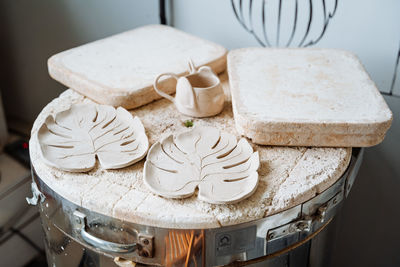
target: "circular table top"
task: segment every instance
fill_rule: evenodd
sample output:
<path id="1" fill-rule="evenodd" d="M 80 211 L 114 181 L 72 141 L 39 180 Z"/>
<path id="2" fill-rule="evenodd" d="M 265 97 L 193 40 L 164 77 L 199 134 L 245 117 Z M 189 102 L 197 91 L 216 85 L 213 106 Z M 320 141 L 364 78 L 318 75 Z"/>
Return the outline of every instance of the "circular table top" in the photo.
<path id="1" fill-rule="evenodd" d="M 203 202 L 195 195 L 185 199 L 166 199 L 151 193 L 143 182 L 143 167 L 145 159 L 128 167 L 117 170 L 105 170 L 98 165 L 91 171 L 84 173 L 72 173 L 59 170 L 45 164 L 40 156 L 36 135 L 39 128 L 47 116 L 69 108 L 72 103 L 92 103 L 92 101 L 70 89 L 68 89 L 44 108 L 34 123 L 30 145 L 30 154 L 32 163 L 39 177 L 53 190 L 66 199 L 78 205 L 96 212 L 130 222 L 158 227 L 175 228 L 213 228 L 247 222 L 271 215 L 303 203 L 329 187 L 341 177 L 349 163 L 351 155 L 351 148 L 328 148 L 282 147 L 261 146 L 252 144 L 254 150 L 260 153 L 259 183 L 257 189 L 252 196 L 235 204 L 211 204 Z M 191 118 L 181 114 L 176 110 L 172 103 L 166 100 L 160 100 L 130 111 L 132 115 L 140 117 L 151 145 L 162 138 L 188 129 L 183 125 L 184 121 Z M 203 125 L 216 127 L 240 137 L 235 128 L 228 88 L 225 80 L 224 86 L 227 96 L 223 112 L 215 117 L 200 119 L 193 119 L 194 125 Z"/>

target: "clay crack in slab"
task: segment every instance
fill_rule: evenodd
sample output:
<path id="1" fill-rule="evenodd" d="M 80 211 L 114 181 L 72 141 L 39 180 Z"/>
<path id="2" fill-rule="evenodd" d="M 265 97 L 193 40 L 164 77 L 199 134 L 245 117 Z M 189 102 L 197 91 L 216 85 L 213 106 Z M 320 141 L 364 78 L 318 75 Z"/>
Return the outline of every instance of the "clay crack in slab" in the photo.
<path id="1" fill-rule="evenodd" d="M 149 193 L 149 192 L 146 187 L 145 191 L 142 187 L 144 184 L 143 177 L 140 177 L 139 174 L 136 178 L 136 181 L 134 183 L 130 185 L 130 189 L 134 189 L 143 193 Z M 142 186 L 141 188 L 141 184 Z"/>
<path id="2" fill-rule="evenodd" d="M 140 201 L 138 205 L 135 207 L 134 211 L 137 211 L 138 207 L 148 198 L 151 193 L 147 193 L 146 197 L 143 198 L 142 201 Z"/>
<path id="3" fill-rule="evenodd" d="M 302 151 L 300 156 L 296 158 L 296 159 L 292 166 L 287 172 L 287 173 L 283 179 L 282 179 L 277 187 L 278 188 L 287 180 L 291 173 L 295 168 L 304 156 L 308 149 L 307 148 L 303 148 L 303 151 Z M 271 214 L 269 214 L 269 209 L 270 211 L 272 207 L 270 207 L 265 210 L 263 218 L 264 217 L 277 213 L 279 211 L 273 211 L 273 213 Z M 272 204 L 275 198 L 276 191 L 274 191 L 270 194 L 272 195 L 268 198 L 271 200 L 271 204 Z"/>
<path id="4" fill-rule="evenodd" d="M 308 150 L 307 148 L 304 148 L 303 152 L 301 154 L 295 161 L 292 168 L 289 170 L 283 182 L 281 183 L 280 184 L 280 185 L 289 177 L 291 173 L 295 168 Z"/>
<path id="5" fill-rule="evenodd" d="M 117 185 L 128 189 L 128 193 L 131 189 L 134 189 L 137 182 L 137 178 L 135 176 L 134 178 L 132 177 L 131 179 L 136 179 L 133 184 L 130 183 L 125 181 L 125 179 L 115 180 L 111 179 L 107 179 L 105 180 L 114 185 Z"/>
<path id="6" fill-rule="evenodd" d="M 216 221 L 218 223 L 219 227 L 223 227 L 223 226 L 219 219 L 217 219 L 215 215 L 212 215 L 212 216 Z"/>
<path id="7" fill-rule="evenodd" d="M 111 208 L 110 211 L 111 209 L 111 214 L 115 214 L 114 213 L 115 206 L 119 203 L 117 202 L 120 202 L 124 196 L 124 194 L 121 194 L 121 195 L 118 200 L 117 200 L 113 203 Z M 129 191 L 125 193 L 125 194 L 129 192 Z"/>
<path id="8" fill-rule="evenodd" d="M 99 178 L 98 177 L 98 182 L 96 183 L 85 192 L 83 192 L 81 193 L 80 202 L 80 206 L 83 206 L 83 203 L 84 195 L 86 195 L 92 191 L 97 185 L 101 183 L 101 179 Z"/>
<path id="9" fill-rule="evenodd" d="M 117 215 L 116 209 L 115 211 L 117 204 L 118 206 L 119 202 L 123 200 L 124 195 L 119 199 L 118 199 L 112 207 L 111 209 L 111 213 L 112 213 L 114 217 L 116 213 Z M 142 203 L 148 198 L 150 193 L 147 193 L 147 194 L 136 206 L 133 210 L 133 212 L 137 211 L 138 207 L 141 206 Z M 133 221 L 131 222 L 141 224 L 140 222 L 136 220 L 137 221 Z M 131 191 L 129 190 L 128 191 L 125 195 L 129 193 Z M 134 188 L 129 187 L 132 189 Z"/>

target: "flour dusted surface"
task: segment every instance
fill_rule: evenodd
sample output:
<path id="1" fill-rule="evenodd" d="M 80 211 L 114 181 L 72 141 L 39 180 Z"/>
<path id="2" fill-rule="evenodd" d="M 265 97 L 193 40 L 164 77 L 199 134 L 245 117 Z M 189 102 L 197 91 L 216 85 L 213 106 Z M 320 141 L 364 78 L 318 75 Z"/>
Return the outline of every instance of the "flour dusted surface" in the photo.
<path id="1" fill-rule="evenodd" d="M 143 160 L 129 167 L 118 170 L 104 170 L 97 164 L 94 169 L 86 173 L 72 173 L 61 171 L 45 165 L 38 154 L 36 134 L 38 128 L 48 114 L 52 114 L 68 108 L 71 103 L 91 102 L 92 101 L 71 90 L 67 90 L 45 107 L 35 122 L 30 143 L 30 150 L 32 163 L 39 177 L 53 190 L 68 200 L 91 210 L 120 219 L 136 223 L 162 227 L 187 228 L 210 228 L 236 224 L 250 221 L 268 216 L 299 204 L 324 190 L 334 183 L 344 172 L 350 159 L 351 149 L 347 148 L 316 148 L 292 147 L 274 147 L 253 145 L 253 149 L 260 153 L 259 184 L 255 193 L 248 198 L 236 204 L 221 205 L 209 204 L 198 200 L 196 196 L 181 200 L 167 199 L 151 194 L 143 182 Z M 177 112 L 174 106 L 166 100 L 161 100 L 131 111 L 135 116 L 139 116 L 142 121 L 149 139 L 150 145 L 163 137 L 187 129 L 183 125 L 183 120 L 192 119 Z M 223 112 L 216 117 L 201 119 L 194 119 L 194 125 L 204 125 L 213 126 L 239 136 L 236 131 L 232 115 L 231 103 L 227 101 Z"/>

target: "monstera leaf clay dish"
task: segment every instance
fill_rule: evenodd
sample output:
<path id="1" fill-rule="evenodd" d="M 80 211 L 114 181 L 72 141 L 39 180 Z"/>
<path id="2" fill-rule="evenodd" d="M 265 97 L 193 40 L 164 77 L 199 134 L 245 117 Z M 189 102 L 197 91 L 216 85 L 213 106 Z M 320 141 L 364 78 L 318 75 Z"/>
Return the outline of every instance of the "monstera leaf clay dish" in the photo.
<path id="1" fill-rule="evenodd" d="M 37 136 L 43 160 L 49 165 L 65 171 L 76 172 L 82 172 L 91 170 L 95 165 L 97 157 L 101 166 L 105 169 L 115 169 L 125 167 L 134 163 L 142 159 L 146 154 L 148 147 L 148 140 L 143 125 L 138 117 L 133 118 L 131 114 L 125 109 L 120 107 L 116 109 L 113 106 L 89 104 L 73 104 L 69 109 L 56 114 L 55 116 L 49 115 L 39 129 Z"/>
<path id="2" fill-rule="evenodd" d="M 237 141 L 235 136 L 212 127 L 196 127 L 192 130 L 178 134 L 175 138 L 171 135 L 153 145 L 149 151 L 144 168 L 144 181 L 151 191 L 166 198 L 184 198 L 193 195 L 198 187 L 198 198 L 206 202 L 217 204 L 234 203 L 250 196 L 256 189 L 258 182 L 259 152 L 254 152 L 247 140 L 243 138 Z"/>

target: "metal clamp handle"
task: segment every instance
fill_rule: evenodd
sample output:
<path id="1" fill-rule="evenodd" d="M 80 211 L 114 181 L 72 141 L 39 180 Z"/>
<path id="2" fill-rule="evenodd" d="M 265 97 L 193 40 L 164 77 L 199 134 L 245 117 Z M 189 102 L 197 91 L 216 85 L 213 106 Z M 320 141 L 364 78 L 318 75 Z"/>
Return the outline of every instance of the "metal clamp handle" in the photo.
<path id="1" fill-rule="evenodd" d="M 313 214 L 306 214 L 301 218 L 284 225 L 274 228 L 268 231 L 267 236 L 267 240 L 269 241 L 280 238 L 300 232 L 309 232 L 313 230 L 315 224 L 320 224 L 324 223 L 327 219 L 326 217 L 329 211 L 333 209 L 337 205 L 344 199 L 344 194 L 343 190 L 341 190 L 325 203 L 319 206 Z"/>
<path id="2" fill-rule="evenodd" d="M 108 241 L 104 240 L 93 235 L 86 231 L 86 215 L 78 211 L 74 211 L 74 215 L 76 219 L 76 227 L 84 241 L 92 246 L 104 251 L 108 252 L 117 253 L 129 253 L 134 251 L 138 249 L 139 245 L 135 242 L 130 244 L 121 244 Z"/>

